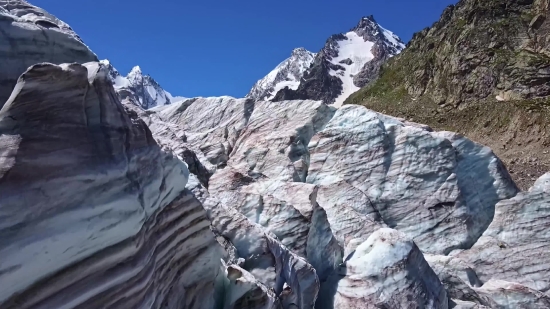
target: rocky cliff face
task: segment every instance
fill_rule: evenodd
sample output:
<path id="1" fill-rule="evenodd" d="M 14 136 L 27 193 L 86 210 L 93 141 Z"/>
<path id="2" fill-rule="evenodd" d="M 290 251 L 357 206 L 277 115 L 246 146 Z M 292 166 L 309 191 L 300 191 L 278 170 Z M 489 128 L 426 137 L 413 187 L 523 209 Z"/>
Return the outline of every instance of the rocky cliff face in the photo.
<path id="1" fill-rule="evenodd" d="M 308 99 L 325 101 L 325 103 L 340 106 L 347 97 L 375 78 L 378 74 L 381 64 L 391 57 L 399 53 L 405 46 L 398 37 L 378 24 L 373 17 L 369 16 L 361 19 L 358 25 L 348 32 L 331 36 L 327 41 L 323 49 L 310 60 L 306 71 L 302 71 L 299 79 L 292 79 L 292 83 L 288 85 L 280 83 L 270 91 L 270 96 L 264 95 L 259 95 L 258 86 L 262 89 L 267 87 L 261 87 L 270 77 L 278 68 L 256 84 L 248 96 L 257 99 L 266 99 L 276 101 L 299 99 L 303 100 Z"/>
<path id="2" fill-rule="evenodd" d="M 456 133 L 433 130 L 428 126 L 378 113 L 361 106 L 347 106 L 337 109 L 320 101 L 306 100 L 274 102 L 226 97 L 188 99 L 147 110 L 139 106 L 139 95 L 126 87 L 113 87 L 113 72 L 103 61 L 80 64 L 37 64 L 22 73 L 0 114 L 0 308 L 255 308 L 278 309 L 315 308 L 549 308 L 548 219 L 549 175 L 542 176 L 528 192 L 520 192 L 502 163 L 491 150 Z"/>
<path id="3" fill-rule="evenodd" d="M 523 189 L 527 188 L 550 167 L 550 158 L 546 150 L 548 143 L 547 100 L 549 93 L 550 54 L 548 50 L 548 3 L 544 1 L 527 1 L 509 0 L 487 1 L 463 0 L 456 5 L 448 7 L 433 26 L 415 34 L 405 51 L 384 65 L 379 79 L 350 97 L 348 103 L 362 104 L 378 111 L 426 123 L 436 128 L 460 132 L 480 142 L 491 146 L 514 172 L 513 176 Z"/>

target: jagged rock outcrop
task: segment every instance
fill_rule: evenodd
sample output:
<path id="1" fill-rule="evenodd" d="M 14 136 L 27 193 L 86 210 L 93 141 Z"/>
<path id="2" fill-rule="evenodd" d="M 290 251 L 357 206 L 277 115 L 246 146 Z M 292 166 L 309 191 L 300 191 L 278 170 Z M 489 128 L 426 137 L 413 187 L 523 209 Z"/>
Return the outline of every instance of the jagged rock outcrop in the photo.
<path id="1" fill-rule="evenodd" d="M 481 281 L 486 282 L 492 279 L 504 280 L 521 284 L 535 290 L 546 292 L 550 291 L 550 255 L 548 251 L 550 247 L 550 236 L 548 228 L 550 224 L 550 208 L 549 204 L 550 194 L 550 174 L 546 174 L 535 183 L 529 192 L 522 192 L 510 199 L 499 202 L 496 206 L 494 219 L 482 236 L 471 249 L 457 253 L 458 257 L 470 263 L 474 268 Z"/>
<path id="2" fill-rule="evenodd" d="M 320 100 L 328 104 L 333 104 L 338 107 L 353 93 L 378 76 L 380 66 L 389 58 L 399 53 L 406 45 L 392 32 L 383 28 L 374 19 L 372 15 L 361 19 L 358 25 L 346 33 L 337 34 L 330 37 L 321 51 L 310 61 L 310 66 L 302 74 L 299 84 L 283 85 L 267 99 L 275 101 L 294 100 Z M 257 84 L 250 94 L 256 93 Z M 270 79 L 273 70 L 265 79 Z M 256 98 L 264 98 L 264 95 Z"/>
<path id="3" fill-rule="evenodd" d="M 43 62 L 48 62 L 57 64 L 74 62 L 83 63 L 97 60 L 96 55 L 86 46 L 75 32 L 65 23 L 42 9 L 32 5 L 23 0 L 0 0 L 0 108 L 6 102 L 15 86 L 20 75 L 32 65 Z"/>
<path id="4" fill-rule="evenodd" d="M 39 64 L 32 67 L 20 77 L 11 97 L 0 112 L 0 211 L 3 215 L 0 224 L 0 253 L 2 260 L 0 267 L 0 308 L 72 307 L 87 308 L 110 308 L 150 306 L 160 307 L 211 308 L 215 300 L 216 279 L 220 273 L 219 263 L 222 253 L 209 227 L 210 223 L 199 200 L 185 187 L 189 173 L 184 164 L 171 155 L 160 150 L 147 127 L 139 119 L 129 117 L 117 99 L 104 67 L 97 62 L 84 64 Z"/>
<path id="5" fill-rule="evenodd" d="M 491 1 L 461 0 L 445 9 L 440 19 L 431 26 L 415 34 L 405 50 L 398 56 L 390 59 L 382 68 L 380 78 L 349 97 L 345 104 L 360 104 L 379 112 L 427 124 L 437 129 L 459 132 L 478 142 L 491 147 L 510 169 L 515 180 L 523 190 L 527 190 L 535 180 L 550 169 L 550 152 L 546 151 L 550 141 L 549 113 L 547 107 L 550 94 L 550 28 L 548 0 L 497 0 Z"/>
<path id="6" fill-rule="evenodd" d="M 260 101 L 265 100 L 272 100 L 278 92 L 280 90 L 286 87 L 292 90 L 296 90 L 300 83 L 305 72 L 310 66 L 316 54 L 310 52 L 303 48 L 297 48 L 292 51 L 291 57 L 290 57 L 282 62 L 272 71 L 266 76 L 257 82 L 245 97 Z"/>
<path id="7" fill-rule="evenodd" d="M 333 308 L 337 309 L 354 308 L 429 308 L 445 309 L 449 307 L 446 292 L 438 278 L 423 257 L 422 253 L 414 243 L 402 233 L 388 228 L 383 228 L 373 233 L 366 241 L 359 245 L 354 253 L 329 280 L 330 285 L 326 285 L 327 289 L 331 288 L 336 291 L 321 291 L 323 297 L 319 299 L 318 308 Z"/>

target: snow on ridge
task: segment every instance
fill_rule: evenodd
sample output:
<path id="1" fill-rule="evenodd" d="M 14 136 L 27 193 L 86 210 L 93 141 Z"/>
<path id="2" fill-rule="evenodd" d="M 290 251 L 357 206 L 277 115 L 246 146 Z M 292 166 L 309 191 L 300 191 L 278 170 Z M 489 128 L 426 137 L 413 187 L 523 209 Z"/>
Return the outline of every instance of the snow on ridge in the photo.
<path id="1" fill-rule="evenodd" d="M 293 90 L 297 90 L 300 84 L 300 81 L 298 80 L 286 80 L 288 81 L 283 81 L 276 84 L 272 93 L 272 95 L 271 95 L 264 100 L 271 100 L 275 97 L 278 92 L 286 87 L 287 87 Z"/>
<path id="2" fill-rule="evenodd" d="M 125 88 L 132 90 L 136 95 L 136 97 L 142 108 L 149 109 L 157 106 L 170 104 L 184 100 L 186 100 L 186 98 L 179 96 L 174 96 L 170 93 L 162 88 L 151 76 L 143 74 L 140 66 L 134 66 L 126 76 L 123 76 L 117 71 L 109 60 L 105 59 L 99 62 L 109 69 L 109 76 L 116 91 Z"/>
<path id="3" fill-rule="evenodd" d="M 246 97 L 258 100 L 273 100 L 278 92 L 286 87 L 299 92 L 302 97 L 314 97 L 333 102 L 333 106 L 340 107 L 349 96 L 360 89 L 355 83 L 361 84 L 365 81 L 375 77 L 376 72 L 371 70 L 387 58 L 398 55 L 406 46 L 397 35 L 378 24 L 372 15 L 362 18 L 358 24 L 348 32 L 331 36 L 325 45 L 320 54 L 311 53 L 303 48 L 296 48 L 293 52 L 291 57 L 278 64 L 272 71 L 254 85 Z M 302 90 L 300 86 L 304 75 L 312 66 L 322 65 L 328 61 L 332 64 L 319 70 L 314 70 L 315 74 L 337 76 L 342 82 L 342 90 L 340 94 L 334 93 L 334 85 L 320 87 L 323 89 L 316 89 L 320 93 L 310 94 L 307 89 Z M 374 55 L 372 50 L 375 46 L 382 51 Z M 368 67 L 364 65 L 373 60 L 377 61 Z M 354 76 L 362 75 L 354 82 Z M 322 76 L 314 76 L 315 79 L 325 78 Z M 320 58 L 320 63 L 314 62 L 316 58 Z M 291 71 L 289 67 L 295 67 Z"/>
<path id="4" fill-rule="evenodd" d="M 305 72 L 310 66 L 317 54 L 307 51 L 305 48 L 301 47 L 293 49 L 291 56 L 280 63 L 270 72 L 256 83 L 251 90 L 246 96 L 252 98 L 260 100 L 270 100 L 274 98 L 278 91 L 286 87 L 288 87 L 293 90 L 297 89 L 300 83 L 301 78 Z"/>
<path id="5" fill-rule="evenodd" d="M 398 50 L 398 52 L 401 52 L 406 46 L 401 40 L 398 36 L 391 31 L 386 29 L 380 25 L 378 25 L 381 30 L 382 30 L 383 34 L 387 40 L 395 46 Z"/>
<path id="6" fill-rule="evenodd" d="M 354 85 L 353 78 L 356 74 L 358 74 L 366 63 L 374 59 L 375 57 L 371 50 L 373 49 L 374 43 L 369 41 L 366 41 L 354 31 L 352 31 L 345 34 L 347 38 L 346 40 L 338 41 L 338 57 L 333 58 L 330 62 L 344 68 L 344 70 L 337 70 L 339 71 L 330 70 L 329 74 L 338 77 L 342 82 L 343 91 L 335 100 L 334 105 L 336 107 L 341 107 L 346 98 L 361 88 Z M 351 64 L 341 63 L 340 62 L 349 58 L 352 62 Z"/>

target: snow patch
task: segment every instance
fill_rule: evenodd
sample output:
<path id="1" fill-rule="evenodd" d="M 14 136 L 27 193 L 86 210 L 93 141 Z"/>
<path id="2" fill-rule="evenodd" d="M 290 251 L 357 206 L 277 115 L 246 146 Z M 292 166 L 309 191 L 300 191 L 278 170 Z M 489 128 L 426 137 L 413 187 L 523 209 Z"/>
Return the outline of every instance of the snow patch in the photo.
<path id="1" fill-rule="evenodd" d="M 366 41 L 355 32 L 352 31 L 345 34 L 348 39 L 338 42 L 338 57 L 333 58 L 330 63 L 344 67 L 344 70 L 337 70 L 339 71 L 330 70 L 329 74 L 338 77 L 342 82 L 343 91 L 336 99 L 334 103 L 334 107 L 341 107 L 346 98 L 361 88 L 354 85 L 353 81 L 353 77 L 360 72 L 363 66 L 368 62 L 375 58 L 371 50 L 373 49 L 374 43 L 369 41 Z M 339 62 L 346 59 L 351 59 L 353 63 L 349 64 Z"/>
<path id="2" fill-rule="evenodd" d="M 392 32 L 386 29 L 379 25 L 380 29 L 382 29 L 383 34 L 387 40 L 395 46 L 398 47 L 399 52 L 406 47 L 406 45 L 400 41 L 399 37 Z"/>
<path id="3" fill-rule="evenodd" d="M 265 98 L 267 99 L 264 100 L 270 100 L 274 99 L 277 93 L 281 90 L 287 87 L 293 90 L 297 90 L 299 86 L 300 82 L 299 80 L 287 80 L 289 81 L 284 81 L 277 83 L 273 89 L 274 89 L 271 95 Z"/>
<path id="4" fill-rule="evenodd" d="M 126 77 L 122 76 L 113 66 L 109 60 L 106 59 L 99 62 L 109 69 L 109 76 L 116 91 L 125 88 L 132 90 L 136 95 L 137 99 L 142 107 L 148 109 L 158 106 L 166 105 L 187 100 L 187 98 L 179 96 L 174 97 L 170 93 L 166 91 L 151 77 L 143 74 L 141 68 L 138 66 L 133 67 Z"/>
<path id="5" fill-rule="evenodd" d="M 125 87 L 129 87 L 130 85 L 130 84 L 127 78 L 125 78 L 119 75 L 120 76 L 116 76 L 115 81 L 114 79 L 113 84 L 115 88 L 116 89 L 117 89 Z"/>

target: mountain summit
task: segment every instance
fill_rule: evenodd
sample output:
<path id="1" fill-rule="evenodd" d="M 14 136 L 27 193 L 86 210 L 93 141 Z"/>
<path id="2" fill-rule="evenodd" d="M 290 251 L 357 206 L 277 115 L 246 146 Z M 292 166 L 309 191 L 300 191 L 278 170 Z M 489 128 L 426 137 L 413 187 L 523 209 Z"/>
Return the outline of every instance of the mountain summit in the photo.
<path id="1" fill-rule="evenodd" d="M 138 105 L 146 110 L 158 106 L 167 105 L 183 99 L 182 97 L 175 97 L 161 87 L 159 83 L 155 81 L 150 75 L 144 75 L 139 66 L 135 66 L 126 77 L 123 77 L 110 62 L 109 60 L 99 61 L 108 68 L 109 77 L 118 93 L 124 93 L 120 90 L 127 90 L 135 96 L 135 102 L 140 104 Z"/>
<path id="2" fill-rule="evenodd" d="M 258 95 L 258 85 L 262 85 L 267 80 L 272 80 L 272 76 L 278 73 L 279 66 L 267 76 L 256 84 L 247 97 L 277 101 L 296 99 L 306 99 L 321 100 L 328 104 L 332 103 L 336 106 L 341 106 L 345 99 L 370 81 L 377 77 L 381 64 L 401 51 L 405 46 L 398 36 L 378 24 L 372 16 L 362 17 L 357 25 L 348 32 L 334 35 L 329 38 L 321 51 L 314 56 L 308 69 L 303 71 L 299 84 L 293 83 L 289 85 L 282 83 L 277 84 L 277 87 L 272 87 L 271 96 Z M 276 94 L 272 93 L 278 88 L 280 89 Z"/>

